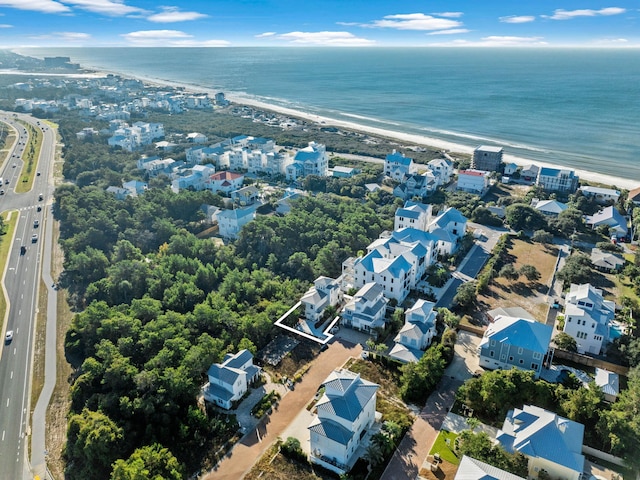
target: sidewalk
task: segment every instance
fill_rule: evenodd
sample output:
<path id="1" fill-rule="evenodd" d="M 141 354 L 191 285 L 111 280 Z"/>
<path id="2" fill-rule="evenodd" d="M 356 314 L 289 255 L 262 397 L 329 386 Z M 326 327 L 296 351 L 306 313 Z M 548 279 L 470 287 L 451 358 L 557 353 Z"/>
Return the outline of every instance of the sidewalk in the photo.
<path id="1" fill-rule="evenodd" d="M 242 478 L 271 445 L 286 429 L 315 394 L 319 386 L 334 369 L 342 366 L 349 357 L 358 357 L 362 350 L 361 346 L 334 341 L 329 344 L 328 348 L 317 357 L 301 382 L 295 385 L 295 390 L 289 392 L 282 399 L 277 410 L 244 436 L 218 465 L 209 473 L 200 478 L 206 480 L 237 480 Z"/>

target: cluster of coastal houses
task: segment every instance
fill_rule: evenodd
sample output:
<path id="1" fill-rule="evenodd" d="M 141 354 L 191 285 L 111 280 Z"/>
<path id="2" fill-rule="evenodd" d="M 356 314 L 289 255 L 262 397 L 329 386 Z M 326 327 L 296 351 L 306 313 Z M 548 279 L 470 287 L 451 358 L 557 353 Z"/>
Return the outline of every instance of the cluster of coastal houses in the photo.
<path id="1" fill-rule="evenodd" d="M 56 100 L 46 100 L 35 98 L 20 98 L 15 100 L 14 106 L 26 112 L 41 110 L 47 113 L 56 113 L 62 110 L 76 110 L 82 117 L 108 121 L 115 119 L 129 121 L 131 114 L 143 114 L 151 110 L 178 114 L 188 110 L 196 110 L 211 109 L 215 106 L 225 106 L 229 103 L 221 91 L 211 98 L 205 93 L 186 93 L 180 89 L 164 87 L 160 89 L 150 89 L 139 80 L 123 78 L 117 75 L 108 74 L 103 77 L 77 78 L 60 78 L 34 79 L 14 84 L 8 87 L 27 92 L 35 88 L 72 88 L 90 91 L 90 94 L 73 93 L 67 94 Z"/>

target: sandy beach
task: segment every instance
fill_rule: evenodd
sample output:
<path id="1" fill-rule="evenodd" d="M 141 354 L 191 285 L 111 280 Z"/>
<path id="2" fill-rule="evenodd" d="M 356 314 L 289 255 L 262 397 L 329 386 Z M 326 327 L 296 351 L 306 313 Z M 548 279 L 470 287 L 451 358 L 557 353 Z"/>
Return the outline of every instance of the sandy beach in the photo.
<path id="1" fill-rule="evenodd" d="M 372 135 L 392 139 L 410 146 L 417 146 L 430 147 L 437 150 L 445 150 L 451 153 L 473 154 L 473 148 L 463 145 L 427 136 L 408 133 L 364 125 L 358 123 L 326 117 L 267 103 L 247 96 L 225 92 L 226 98 L 233 103 L 249 106 L 261 110 L 274 112 L 326 126 L 334 126 Z M 180 88 L 189 93 L 206 93 L 212 97 L 219 91 L 202 87 L 159 79 L 102 70 L 92 70 L 89 66 L 80 76 L 95 78 L 105 76 L 109 74 L 118 75 L 125 78 L 133 78 L 154 86 Z M 607 185 L 629 190 L 640 186 L 640 179 L 629 179 L 573 168 L 574 172 L 584 181 Z M 512 155 L 507 153 L 509 148 L 505 148 L 506 152 L 503 157 L 503 161 L 523 166 L 534 164 L 540 167 L 573 169 L 560 164 L 542 162 Z M 64 74 L 70 76 L 75 74 Z"/>

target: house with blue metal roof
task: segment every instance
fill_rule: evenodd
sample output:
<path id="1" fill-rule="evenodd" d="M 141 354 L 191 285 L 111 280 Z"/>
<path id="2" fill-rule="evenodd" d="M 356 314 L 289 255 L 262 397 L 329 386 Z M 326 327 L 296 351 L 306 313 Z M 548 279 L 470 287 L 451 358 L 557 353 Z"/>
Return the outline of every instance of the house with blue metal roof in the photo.
<path id="1" fill-rule="evenodd" d="M 394 151 L 386 156 L 384 164 L 384 175 L 389 177 L 401 183 L 407 175 L 411 175 L 417 172 L 417 168 L 412 159 L 397 151 L 393 150 Z"/>
<path id="2" fill-rule="evenodd" d="M 615 402 L 619 393 L 619 374 L 606 370 L 606 369 L 595 367 L 595 378 L 594 383 L 602 389 L 605 401 L 612 403 Z"/>
<path id="3" fill-rule="evenodd" d="M 522 409 L 514 409 L 509 411 L 502 427 L 495 439 L 509 452 L 519 452 L 528 458 L 528 478 L 537 478 L 542 470 L 546 471 L 551 478 L 559 478 L 569 480 L 579 480 L 584 470 L 585 457 L 581 454 L 584 434 L 584 425 L 559 416 L 554 413 L 532 405 L 524 405 Z"/>
<path id="4" fill-rule="evenodd" d="M 360 378 L 360 375 L 343 369 L 333 371 L 323 383 L 324 393 L 316 405 L 316 414 L 308 427 L 310 434 L 310 461 L 326 468 L 341 475 L 349 471 L 359 456 L 355 454 L 375 420 L 376 396 L 378 385 Z"/>
<path id="5" fill-rule="evenodd" d="M 436 312 L 434 311 L 435 303 L 422 299 L 418 299 L 411 308 L 406 311 L 405 316 L 405 323 L 397 335 L 394 340 L 395 344 L 389 353 L 390 356 L 401 362 L 406 363 L 417 362 L 422 356 L 426 348 L 431 344 L 432 340 L 436 333 Z"/>
<path id="6" fill-rule="evenodd" d="M 384 291 L 381 285 L 374 282 L 370 283 L 366 283 L 352 298 L 344 307 L 342 313 L 342 324 L 357 330 L 372 334 L 377 338 L 377 330 L 385 328 L 385 318 L 386 308 L 388 301 L 384 296 Z"/>
<path id="7" fill-rule="evenodd" d="M 325 145 L 311 141 L 308 146 L 298 151 L 293 158 L 293 163 L 286 166 L 286 176 L 287 180 L 295 181 L 308 175 L 315 175 L 324 177 L 328 176 L 328 159 Z"/>
<path id="8" fill-rule="evenodd" d="M 517 368 L 523 370 L 531 370 L 539 377 L 548 352 L 553 330 L 551 326 L 530 319 L 505 316 L 497 316 L 494 322 L 487 328 L 479 345 L 479 365 L 484 368 L 491 369 L 506 369 Z"/>
<path id="9" fill-rule="evenodd" d="M 226 354 L 224 360 L 221 364 L 217 363 L 211 365 L 207 373 L 209 382 L 203 387 L 202 391 L 204 399 L 225 409 L 231 409 L 234 403 L 241 399 L 246 392 L 249 386 L 258 379 L 261 371 L 260 367 L 253 365 L 253 355 L 246 348 L 234 354 Z"/>

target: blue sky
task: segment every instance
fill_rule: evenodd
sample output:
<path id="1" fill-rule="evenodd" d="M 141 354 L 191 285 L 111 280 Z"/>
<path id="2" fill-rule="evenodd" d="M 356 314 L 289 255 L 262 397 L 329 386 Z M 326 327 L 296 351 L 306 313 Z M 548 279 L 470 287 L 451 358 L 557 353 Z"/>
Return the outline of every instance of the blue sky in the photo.
<path id="1" fill-rule="evenodd" d="M 105 46 L 419 46 L 521 46 L 640 47 L 640 2 L 636 0 L 553 0 L 444 0 L 438 1 L 384 0 L 113 0 L 0 0 L 0 47 Z"/>

